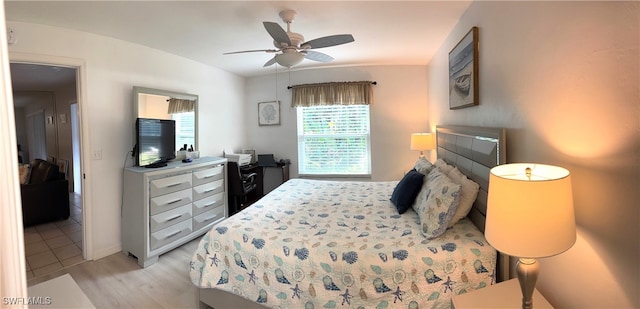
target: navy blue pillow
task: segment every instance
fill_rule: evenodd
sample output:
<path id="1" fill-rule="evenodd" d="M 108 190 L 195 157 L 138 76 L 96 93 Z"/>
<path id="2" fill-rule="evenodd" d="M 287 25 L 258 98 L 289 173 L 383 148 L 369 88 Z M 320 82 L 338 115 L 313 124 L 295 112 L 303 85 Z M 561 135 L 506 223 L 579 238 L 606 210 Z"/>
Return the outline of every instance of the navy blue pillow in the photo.
<path id="1" fill-rule="evenodd" d="M 410 208 L 414 202 L 422 186 L 424 179 L 425 175 L 418 172 L 414 169 L 412 169 L 402 178 L 395 188 L 393 192 L 390 200 L 396 207 L 399 213 L 402 214 Z"/>

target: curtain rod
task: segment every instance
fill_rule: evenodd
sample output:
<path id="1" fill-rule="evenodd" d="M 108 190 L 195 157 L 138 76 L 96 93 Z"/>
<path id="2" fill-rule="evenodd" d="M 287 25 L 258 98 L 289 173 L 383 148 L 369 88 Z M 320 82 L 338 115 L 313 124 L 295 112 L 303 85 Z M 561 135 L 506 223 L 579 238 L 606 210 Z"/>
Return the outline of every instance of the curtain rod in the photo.
<path id="1" fill-rule="evenodd" d="M 377 81 L 372 81 L 371 84 L 373 85 L 377 85 Z M 294 87 L 290 86 L 287 86 L 287 89 L 291 89 Z"/>

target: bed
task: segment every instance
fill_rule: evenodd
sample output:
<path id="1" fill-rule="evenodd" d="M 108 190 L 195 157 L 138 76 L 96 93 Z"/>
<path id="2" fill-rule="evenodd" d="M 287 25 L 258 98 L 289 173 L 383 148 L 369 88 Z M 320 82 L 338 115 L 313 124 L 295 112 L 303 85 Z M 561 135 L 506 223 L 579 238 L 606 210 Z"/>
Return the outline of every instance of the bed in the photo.
<path id="1" fill-rule="evenodd" d="M 420 217 L 413 209 L 401 214 L 389 200 L 399 181 L 375 182 L 353 182 L 291 179 L 251 206 L 213 227 L 201 240 L 190 264 L 190 279 L 200 288 L 199 302 L 217 308 L 331 308 L 335 307 L 376 308 L 398 307 L 417 308 L 449 308 L 451 296 L 482 288 L 495 283 L 506 275 L 497 252 L 486 241 L 483 235 L 489 168 L 505 161 L 505 134 L 503 129 L 451 126 L 438 126 L 437 131 L 438 158 L 455 167 L 480 186 L 477 197 L 467 217 L 433 237 L 425 237 Z"/>

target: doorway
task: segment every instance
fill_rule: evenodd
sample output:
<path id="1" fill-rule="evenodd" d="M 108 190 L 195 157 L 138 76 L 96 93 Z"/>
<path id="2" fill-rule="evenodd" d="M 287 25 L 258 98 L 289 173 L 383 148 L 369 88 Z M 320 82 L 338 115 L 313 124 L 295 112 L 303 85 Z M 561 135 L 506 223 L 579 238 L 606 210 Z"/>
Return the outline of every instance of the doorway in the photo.
<path id="1" fill-rule="evenodd" d="M 84 230 L 86 226 L 83 221 L 83 212 L 84 208 L 82 194 L 81 136 L 78 99 L 78 68 L 58 65 L 10 62 L 10 66 L 16 116 L 16 136 L 26 136 L 30 154 L 32 145 L 42 145 L 42 139 L 33 139 L 35 134 L 31 128 L 43 126 L 45 133 L 45 149 L 38 154 L 30 155 L 27 163 L 37 159 L 42 159 L 56 164 L 68 183 L 70 217 L 65 220 L 56 220 L 24 228 L 24 233 L 27 279 L 38 277 L 83 262 L 86 256 Z M 26 114 L 23 110 L 31 110 L 30 104 L 41 104 L 37 98 L 48 92 L 52 98 L 53 104 L 35 115 L 40 117 L 25 120 L 17 119 Z"/>

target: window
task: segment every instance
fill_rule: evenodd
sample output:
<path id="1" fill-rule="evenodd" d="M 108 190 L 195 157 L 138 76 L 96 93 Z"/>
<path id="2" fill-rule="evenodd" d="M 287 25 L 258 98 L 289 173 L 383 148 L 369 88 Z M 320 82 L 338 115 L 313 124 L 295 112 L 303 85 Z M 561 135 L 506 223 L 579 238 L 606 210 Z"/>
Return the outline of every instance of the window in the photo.
<path id="1" fill-rule="evenodd" d="M 176 121 L 176 148 L 179 149 L 185 145 L 188 147 L 195 144 L 195 113 L 192 111 L 188 112 L 172 114 L 172 119 Z"/>
<path id="2" fill-rule="evenodd" d="M 297 107 L 298 131 L 298 149 L 299 175 L 352 176 L 369 176 L 371 172 L 370 155 L 370 121 L 368 105 L 323 105 L 319 106 Z"/>

